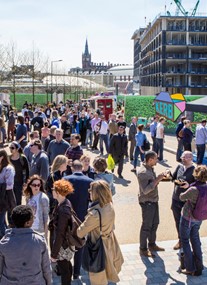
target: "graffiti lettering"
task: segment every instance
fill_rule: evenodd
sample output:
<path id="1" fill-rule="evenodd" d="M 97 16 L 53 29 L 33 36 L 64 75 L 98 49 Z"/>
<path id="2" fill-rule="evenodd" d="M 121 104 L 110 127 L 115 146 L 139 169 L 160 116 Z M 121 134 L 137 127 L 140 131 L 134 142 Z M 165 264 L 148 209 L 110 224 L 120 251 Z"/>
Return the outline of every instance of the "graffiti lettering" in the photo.
<path id="1" fill-rule="evenodd" d="M 158 101 L 155 104 L 156 112 L 171 120 L 173 119 L 173 105 L 170 103 Z"/>

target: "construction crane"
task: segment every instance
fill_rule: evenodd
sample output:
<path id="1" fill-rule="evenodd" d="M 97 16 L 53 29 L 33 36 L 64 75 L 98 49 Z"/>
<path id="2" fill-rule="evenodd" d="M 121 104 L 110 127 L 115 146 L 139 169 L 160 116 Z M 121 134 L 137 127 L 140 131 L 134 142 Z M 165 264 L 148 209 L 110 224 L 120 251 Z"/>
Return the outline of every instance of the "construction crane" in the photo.
<path id="1" fill-rule="evenodd" d="M 188 12 L 186 11 L 182 5 L 181 0 L 174 0 L 175 4 L 176 3 L 178 10 L 179 11 L 185 16 L 188 16 Z M 177 11 L 176 12 L 177 14 Z"/>
<path id="2" fill-rule="evenodd" d="M 176 7 L 175 16 L 179 16 L 179 14 L 180 10 L 178 6 Z M 182 0 L 180 0 L 180 4 L 182 4 Z"/>
<path id="3" fill-rule="evenodd" d="M 197 10 L 200 0 L 198 0 L 192 12 L 191 16 L 195 16 L 197 11 Z"/>
<path id="4" fill-rule="evenodd" d="M 175 4 L 176 2 L 177 7 L 175 15 L 178 16 L 179 14 L 179 10 L 184 16 L 188 16 L 188 13 L 184 8 L 182 4 L 182 0 L 174 0 Z M 197 11 L 198 6 L 200 2 L 200 0 L 197 0 L 197 2 L 192 12 L 191 16 L 195 16 Z"/>

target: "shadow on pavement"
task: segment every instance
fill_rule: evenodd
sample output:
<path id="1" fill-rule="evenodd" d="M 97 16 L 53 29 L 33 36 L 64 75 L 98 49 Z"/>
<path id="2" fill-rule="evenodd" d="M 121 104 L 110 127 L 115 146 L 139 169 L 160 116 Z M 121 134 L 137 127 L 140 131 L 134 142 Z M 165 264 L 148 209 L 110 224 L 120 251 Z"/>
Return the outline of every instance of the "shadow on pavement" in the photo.
<path id="1" fill-rule="evenodd" d="M 168 168 L 172 168 L 172 166 L 170 166 L 167 162 L 159 161 L 158 159 L 157 163 L 161 164 L 163 166 Z"/>
<path id="2" fill-rule="evenodd" d="M 124 186 L 125 187 L 126 187 L 132 182 L 130 180 L 126 180 L 124 177 L 123 179 L 119 178 L 118 177 L 114 175 L 114 183 L 116 184 L 120 184 Z"/>
<path id="3" fill-rule="evenodd" d="M 167 273 L 165 269 L 165 265 L 163 260 L 157 253 L 156 256 L 154 259 L 141 256 L 141 259 L 143 263 L 146 267 L 146 271 L 144 273 L 146 276 L 146 284 L 152 284 L 156 283 L 157 284 L 162 284 L 181 285 L 185 285 L 186 283 L 179 281 L 174 278 L 168 273 Z M 172 283 L 171 281 L 172 279 Z"/>

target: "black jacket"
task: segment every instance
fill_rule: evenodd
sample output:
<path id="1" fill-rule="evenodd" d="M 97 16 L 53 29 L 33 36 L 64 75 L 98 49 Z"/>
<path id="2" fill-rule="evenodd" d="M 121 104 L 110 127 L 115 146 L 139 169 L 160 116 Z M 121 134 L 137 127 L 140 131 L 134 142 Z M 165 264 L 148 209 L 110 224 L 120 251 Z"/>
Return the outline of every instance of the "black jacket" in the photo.
<path id="1" fill-rule="evenodd" d="M 135 140 L 135 136 L 137 132 L 136 125 L 132 123 L 130 124 L 129 133 L 129 141 Z"/>
<path id="2" fill-rule="evenodd" d="M 177 179 L 182 179 L 186 181 L 190 184 L 194 182 L 195 180 L 194 175 L 193 177 L 193 172 L 195 168 L 195 166 L 193 165 L 190 167 L 186 169 L 185 169 L 183 165 L 179 164 L 176 169 L 172 175 L 172 181 L 176 180 Z M 178 185 L 175 185 L 173 195 L 172 199 L 173 198 L 175 200 L 180 201 L 179 197 L 181 193 L 185 192 L 187 190 L 182 188 Z"/>
<path id="3" fill-rule="evenodd" d="M 51 257 L 56 258 L 62 246 L 65 250 L 69 245 L 66 239 L 66 234 L 68 227 L 68 225 L 71 225 L 71 204 L 69 200 L 65 199 L 62 203 L 55 208 L 53 216 L 53 223 L 55 235 L 54 243 L 53 244 L 51 253 Z"/>
<path id="4" fill-rule="evenodd" d="M 121 137 L 121 135 L 117 133 L 113 135 L 110 142 L 110 148 L 109 152 L 112 156 L 115 161 L 119 159 L 120 156 L 124 156 L 127 152 L 127 137 L 124 133 Z"/>

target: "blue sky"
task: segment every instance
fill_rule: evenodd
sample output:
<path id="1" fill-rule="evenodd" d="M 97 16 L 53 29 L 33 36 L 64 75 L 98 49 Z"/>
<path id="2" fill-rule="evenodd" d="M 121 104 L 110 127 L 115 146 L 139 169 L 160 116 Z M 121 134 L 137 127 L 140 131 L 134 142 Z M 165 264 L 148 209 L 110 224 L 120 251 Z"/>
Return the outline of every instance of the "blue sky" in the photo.
<path id="1" fill-rule="evenodd" d="M 33 44 L 52 60 L 63 59 L 63 62 L 57 63 L 67 70 L 71 67 L 77 66 L 81 66 L 81 54 L 84 50 L 86 37 L 88 38 L 89 48 L 94 62 L 129 63 L 133 63 L 133 43 L 131 39 L 133 32 L 155 18 L 157 14 L 165 11 L 165 6 L 173 13 L 176 9 L 174 2 L 165 0 L 98 0 L 0 0 L 1 13 L 0 20 L 0 43 L 5 44 L 14 40 L 20 50 L 31 49 Z M 183 0 L 182 2 L 187 11 L 191 11 L 195 5 L 196 0 Z M 201 0 L 199 5 L 198 12 L 207 14 L 207 5 L 206 0 Z"/>

